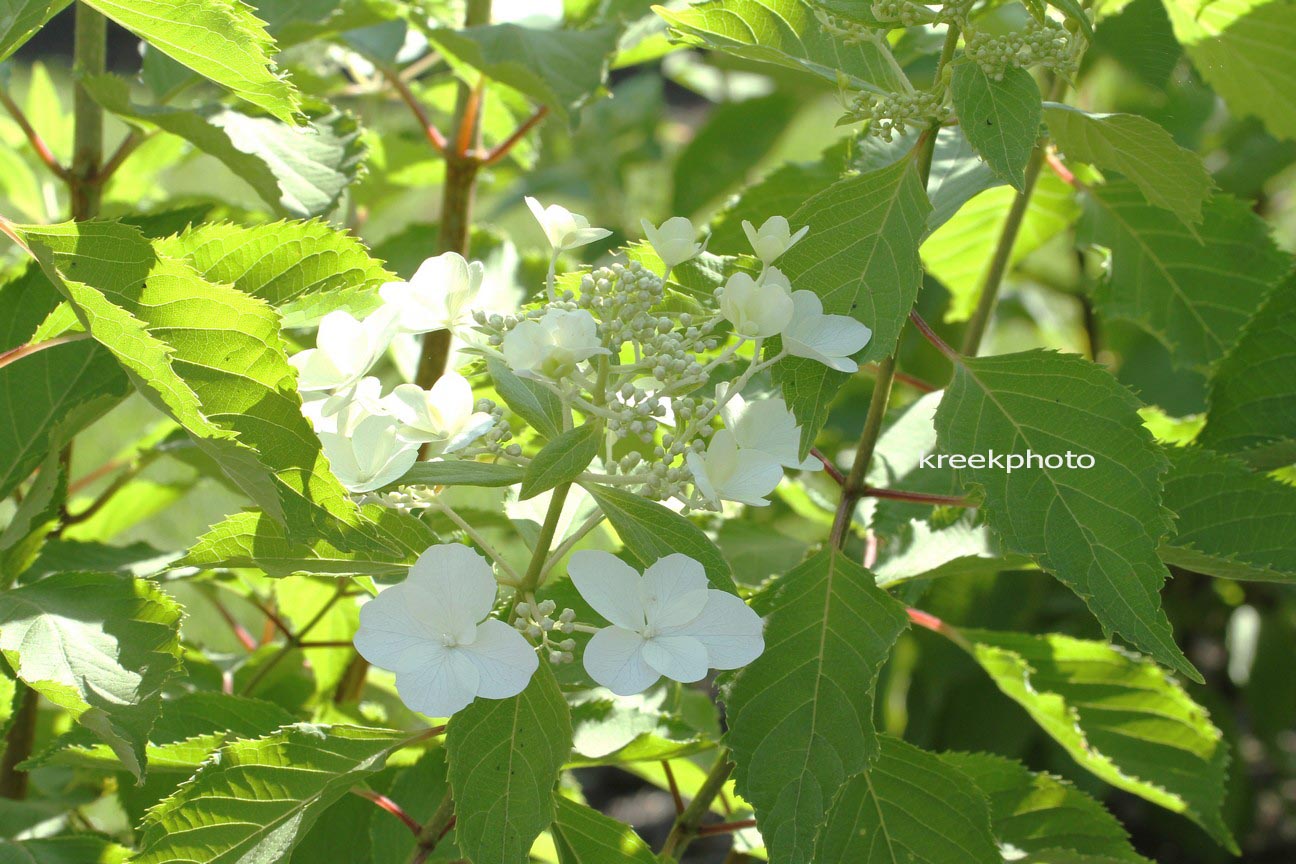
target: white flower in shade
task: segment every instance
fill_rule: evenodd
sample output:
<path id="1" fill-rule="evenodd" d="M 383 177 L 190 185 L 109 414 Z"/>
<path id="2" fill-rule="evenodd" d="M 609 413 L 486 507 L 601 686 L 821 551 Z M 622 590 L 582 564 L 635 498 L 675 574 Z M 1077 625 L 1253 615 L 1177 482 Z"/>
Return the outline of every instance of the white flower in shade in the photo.
<path id="1" fill-rule="evenodd" d="M 686 454 L 686 463 L 693 476 L 695 485 L 705 498 L 714 503 L 726 500 L 754 506 L 768 506 L 770 502 L 765 499 L 777 486 L 783 476 L 782 466 L 776 458 L 761 450 L 740 448 L 734 434 L 727 429 L 715 431 L 704 455 L 692 450 Z"/>
<path id="2" fill-rule="evenodd" d="M 758 230 L 748 220 L 743 220 L 742 227 L 757 257 L 766 265 L 773 263 L 809 232 L 809 226 L 803 227 L 793 235 L 787 219 L 781 216 L 772 216 Z"/>
<path id="3" fill-rule="evenodd" d="M 542 206 L 536 199 L 528 196 L 525 200 L 528 207 L 536 218 L 555 252 L 568 250 L 589 244 L 610 235 L 611 231 L 601 228 L 591 227 L 586 217 L 574 213 L 559 205 Z"/>
<path id="4" fill-rule="evenodd" d="M 300 351 L 289 359 L 298 372 L 298 390 L 306 392 L 349 388 L 361 379 L 374 365 L 386 349 L 394 334 L 394 311 L 384 307 L 361 322 L 342 309 L 326 314 L 318 325 L 316 348 Z"/>
<path id="5" fill-rule="evenodd" d="M 379 415 L 369 415 L 360 420 L 348 434 L 344 426 L 339 426 L 339 431 L 318 433 L 324 452 L 335 475 L 348 490 L 354 493 L 374 491 L 401 478 L 417 460 L 419 445 L 399 436 L 401 425 L 395 418 Z"/>
<path id="6" fill-rule="evenodd" d="M 382 591 L 360 609 L 360 626 L 353 640 L 357 651 L 372 664 L 395 673 L 399 697 L 411 709 L 433 717 L 448 717 L 478 698 L 505 699 L 523 691 L 539 665 L 534 650 L 521 634 L 500 620 L 488 617 L 494 604 L 497 586 L 489 564 L 471 548 L 456 543 L 429 547 L 413 565 L 405 581 Z"/>
<path id="7" fill-rule="evenodd" d="M 659 227 L 655 227 L 645 219 L 640 221 L 644 233 L 654 250 L 669 270 L 697 256 L 704 249 L 704 244 L 696 241 L 696 230 L 689 219 L 677 216 L 666 220 Z"/>
<path id="8" fill-rule="evenodd" d="M 823 313 L 822 300 L 811 291 L 793 291 L 792 298 L 795 310 L 792 322 L 782 335 L 784 348 L 792 355 L 815 360 L 838 371 L 853 373 L 858 370 L 858 364 L 850 358 L 867 344 L 873 332 L 862 323 L 848 316 Z"/>
<path id="9" fill-rule="evenodd" d="M 501 348 L 506 362 L 514 372 L 525 377 L 544 377 L 555 379 L 571 374 L 578 363 L 592 356 L 611 353 L 601 345 L 596 321 L 587 310 L 575 310 L 550 309 L 538 320 L 530 319 L 520 322 L 504 336 Z"/>
<path id="10" fill-rule="evenodd" d="M 585 600 L 613 625 L 596 632 L 585 648 L 583 662 L 594 681 L 623 697 L 644 691 L 662 676 L 685 683 L 701 680 L 709 668 L 736 669 L 749 664 L 764 651 L 762 619 L 738 597 L 709 587 L 702 564 L 678 552 L 657 560 L 641 575 L 608 551 L 584 550 L 572 554 L 568 569 L 572 582 Z"/>
<path id="11" fill-rule="evenodd" d="M 408 333 L 422 333 L 438 330 L 454 330 L 465 323 L 482 285 L 484 268 L 481 262 L 468 262 L 457 253 L 448 252 L 439 256 L 426 259 L 408 282 L 392 282 L 384 284 L 380 289 L 382 300 L 396 310 L 396 322 L 401 331 Z"/>
<path id="12" fill-rule="evenodd" d="M 739 394 L 727 395 L 727 384 L 722 384 L 717 390 L 717 402 L 723 402 L 721 417 L 725 427 L 732 433 L 740 449 L 754 450 L 766 453 L 785 468 L 813 471 L 822 470 L 823 464 L 811 456 L 804 460 L 799 459 L 801 429 L 783 399 L 775 395 L 749 402 Z"/>
<path id="13" fill-rule="evenodd" d="M 428 391 L 413 384 L 400 384 L 382 401 L 386 411 L 404 425 L 399 434 L 407 440 L 431 445 L 429 450 L 437 454 L 450 453 L 461 449 L 489 428 L 493 421 L 492 415 L 474 411 L 475 401 L 469 381 L 457 372 L 446 371 Z"/>
<path id="14" fill-rule="evenodd" d="M 793 308 L 788 280 L 777 268 L 769 268 L 760 279 L 753 279 L 750 275 L 741 272 L 733 274 L 725 285 L 719 299 L 720 312 L 733 326 L 736 334 L 749 338 L 765 338 L 782 332 L 792 320 Z"/>

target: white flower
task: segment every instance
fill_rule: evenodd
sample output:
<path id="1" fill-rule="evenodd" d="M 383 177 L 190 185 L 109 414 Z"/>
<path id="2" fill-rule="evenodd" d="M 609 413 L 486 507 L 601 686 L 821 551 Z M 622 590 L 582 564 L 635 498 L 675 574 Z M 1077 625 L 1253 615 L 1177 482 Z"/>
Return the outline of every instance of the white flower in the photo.
<path id="1" fill-rule="evenodd" d="M 399 435 L 400 423 L 395 418 L 379 415 L 370 415 L 359 421 L 348 435 L 344 426 L 339 426 L 339 431 L 318 433 L 324 452 L 334 473 L 347 489 L 355 493 L 373 491 L 394 482 L 404 475 L 415 462 L 418 455 L 418 443 L 405 440 Z"/>
<path id="2" fill-rule="evenodd" d="M 779 258 L 790 248 L 807 234 L 809 226 L 803 227 L 794 234 L 791 233 L 788 220 L 781 216 L 772 216 L 758 230 L 749 221 L 743 220 L 742 227 L 756 255 L 764 264 L 769 265 Z"/>
<path id="3" fill-rule="evenodd" d="M 641 226 L 651 246 L 664 263 L 668 271 L 679 265 L 697 256 L 704 249 L 704 244 L 695 241 L 696 230 L 689 219 L 677 216 L 666 220 L 659 227 L 655 227 L 645 219 L 641 220 Z"/>
<path id="4" fill-rule="evenodd" d="M 813 471 L 822 470 L 823 464 L 813 456 L 803 460 L 799 459 L 801 431 L 793 415 L 782 398 L 774 396 L 748 402 L 738 392 L 729 397 L 726 383 L 717 389 L 717 402 L 723 402 L 721 415 L 725 428 L 731 431 L 740 449 L 756 450 L 767 454 L 785 468 Z"/>
<path id="5" fill-rule="evenodd" d="M 500 620 L 490 617 L 497 588 L 489 564 L 471 548 L 459 544 L 433 545 L 418 558 L 405 581 L 382 591 L 360 609 L 360 627 L 353 640 L 357 650 L 368 662 L 395 673 L 397 690 L 403 702 L 411 709 L 433 717 L 446 717 L 458 711 L 477 698 L 504 699 L 523 691 L 539 665 L 534 650 L 521 634 Z"/>
<path id="6" fill-rule="evenodd" d="M 388 413 L 404 425 L 399 434 L 407 440 L 422 443 L 431 443 L 430 451 L 437 454 L 448 453 L 461 449 L 486 430 L 493 422 L 491 415 L 473 411 L 475 401 L 469 381 L 457 372 L 446 371 L 428 391 L 413 384 L 399 384 L 382 402 Z"/>
<path id="7" fill-rule="evenodd" d="M 591 227 L 587 219 L 557 204 L 544 207 L 534 198 L 527 196 L 525 202 L 539 223 L 555 252 L 570 250 L 593 242 L 612 234 L 608 229 Z"/>
<path id="8" fill-rule="evenodd" d="M 794 315 L 791 324 L 782 334 L 784 348 L 792 355 L 815 360 L 838 371 L 853 373 L 858 370 L 858 364 L 850 358 L 867 344 L 873 332 L 862 323 L 848 316 L 824 314 L 821 299 L 811 291 L 801 290 L 793 292 Z"/>
<path id="9" fill-rule="evenodd" d="M 792 320 L 793 308 L 788 280 L 777 268 L 771 268 L 759 279 L 753 279 L 750 275 L 740 272 L 732 275 L 724 287 L 719 299 L 719 307 L 722 314 L 733 326 L 736 334 L 749 338 L 765 338 L 782 332 Z"/>
<path id="10" fill-rule="evenodd" d="M 481 262 L 468 262 L 457 253 L 449 252 L 424 260 L 409 282 L 387 282 L 379 289 L 382 300 L 396 309 L 397 324 L 403 333 L 423 333 L 436 330 L 455 330 L 465 322 L 482 285 L 484 268 Z"/>
<path id="11" fill-rule="evenodd" d="M 384 308 L 371 315 L 361 322 L 344 310 L 337 310 L 324 316 L 319 323 L 315 348 L 301 351 L 289 359 L 298 372 L 298 390 L 305 392 L 350 388 L 370 370 L 386 349 L 394 334 L 394 311 Z"/>
<path id="12" fill-rule="evenodd" d="M 551 308 L 538 320 L 530 319 L 520 322 L 504 336 L 501 348 L 505 360 L 513 371 L 524 377 L 545 377 L 556 379 L 572 373 L 578 363 L 594 355 L 611 353 L 601 345 L 596 322 L 591 314 L 584 310 L 564 310 Z"/>
<path id="13" fill-rule="evenodd" d="M 572 554 L 568 571 L 575 586 L 589 604 L 613 625 L 598 631 L 587 644 L 582 662 L 594 681 L 621 696 L 642 692 L 662 676 L 685 683 L 703 679 L 709 668 L 733 669 L 748 665 L 764 651 L 761 618 L 738 597 L 709 587 L 702 564 L 678 552 L 659 559 L 641 575 L 608 551 L 584 550 Z"/>
<path id="14" fill-rule="evenodd" d="M 715 432 L 704 455 L 690 450 L 686 455 L 686 463 L 693 476 L 695 485 L 705 498 L 714 503 L 724 500 L 734 501 L 752 506 L 768 506 L 770 502 L 764 498 L 776 488 L 783 475 L 782 466 L 774 457 L 760 450 L 740 448 L 733 433 L 725 428 Z"/>

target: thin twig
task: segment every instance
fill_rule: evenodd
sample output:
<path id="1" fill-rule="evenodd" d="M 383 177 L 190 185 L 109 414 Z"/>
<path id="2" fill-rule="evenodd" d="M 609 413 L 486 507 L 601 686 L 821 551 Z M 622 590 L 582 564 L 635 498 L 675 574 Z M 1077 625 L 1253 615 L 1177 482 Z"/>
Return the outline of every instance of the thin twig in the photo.
<path id="1" fill-rule="evenodd" d="M 209 599 L 220 616 L 227 624 L 245 650 L 252 652 L 259 646 L 255 639 L 234 616 L 217 595 L 215 588 L 209 594 Z"/>
<path id="2" fill-rule="evenodd" d="M 0 353 L 0 369 L 20 359 L 63 344 L 85 340 L 90 338 L 89 333 L 70 333 L 41 342 L 22 345 Z"/>
<path id="3" fill-rule="evenodd" d="M 105 184 L 110 180 L 125 161 L 148 137 L 136 130 L 132 130 L 121 142 L 117 148 L 94 177 L 94 182 L 101 185 Z"/>
<path id="4" fill-rule="evenodd" d="M 394 71 L 384 68 L 382 72 L 386 78 L 412 112 L 423 130 L 428 141 L 437 151 L 443 155 L 447 153 L 447 141 L 445 137 L 431 120 L 416 96 L 405 81 Z"/>
<path id="5" fill-rule="evenodd" d="M 60 162 L 37 131 L 33 128 L 28 119 L 19 107 L 4 90 L 0 88 L 0 101 L 19 127 L 40 160 L 53 174 L 61 180 L 67 181 L 71 176 L 69 170 L 64 166 Z"/>
<path id="6" fill-rule="evenodd" d="M 961 359 L 959 353 L 946 343 L 922 317 L 915 309 L 909 316 L 910 320 L 925 338 L 944 355 L 953 362 L 958 363 Z"/>
<path id="7" fill-rule="evenodd" d="M 867 486 L 863 486 L 860 491 L 861 496 L 878 498 L 939 506 L 969 507 L 970 503 L 965 497 L 915 492 Z"/>
<path id="8" fill-rule="evenodd" d="M 697 831 L 697 836 L 712 836 L 732 833 L 756 826 L 756 819 L 745 819 L 732 822 L 726 822 L 700 826 Z"/>
<path id="9" fill-rule="evenodd" d="M 478 158 L 483 166 L 492 165 L 500 161 L 535 127 L 547 116 L 549 110 L 547 106 L 541 106 L 525 121 L 516 128 L 514 132 L 501 142 L 488 150 L 480 153 Z"/>
<path id="10" fill-rule="evenodd" d="M 675 806 L 677 816 L 683 813 L 685 807 L 678 784 L 669 760 L 662 760 L 661 763 Z"/>
<path id="11" fill-rule="evenodd" d="M 677 862 L 687 847 L 698 835 L 701 824 L 712 803 L 723 788 L 734 768 L 727 751 L 722 750 L 713 766 L 692 800 L 677 817 L 659 855 L 662 862 Z"/>
<path id="12" fill-rule="evenodd" d="M 417 837 L 421 829 L 421 825 L 414 819 L 398 804 L 386 796 L 368 789 L 352 788 L 351 793 L 370 801 L 380 808 L 396 817 Z"/>
<path id="13" fill-rule="evenodd" d="M 468 98 L 464 104 L 461 118 L 457 130 L 454 157 L 476 161 L 474 141 L 477 136 L 485 82 L 485 77 L 481 76 L 469 92 Z"/>
<path id="14" fill-rule="evenodd" d="M 836 465 L 824 454 L 817 448 L 811 448 L 810 454 L 820 461 L 824 467 L 825 473 L 839 486 L 845 485 L 846 477 Z"/>

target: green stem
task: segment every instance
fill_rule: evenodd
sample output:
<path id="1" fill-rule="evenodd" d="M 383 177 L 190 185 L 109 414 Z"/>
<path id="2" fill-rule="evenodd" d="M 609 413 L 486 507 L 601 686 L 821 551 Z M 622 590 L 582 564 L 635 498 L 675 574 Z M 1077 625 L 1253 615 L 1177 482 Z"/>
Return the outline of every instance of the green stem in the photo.
<path id="1" fill-rule="evenodd" d="M 416 846 L 409 860 L 409 864 L 423 864 L 430 856 L 439 842 L 452 826 L 454 818 L 454 806 L 451 792 L 447 791 L 434 814 L 421 828 L 418 833 Z"/>
<path id="2" fill-rule="evenodd" d="M 560 485 L 554 489 L 548 509 L 527 570 L 522 579 L 519 588 L 519 594 L 524 596 L 537 590 L 541 583 L 541 578 L 565 503 L 572 484 L 568 482 Z"/>
<path id="3" fill-rule="evenodd" d="M 722 790 L 734 768 L 734 764 L 729 758 L 728 751 L 722 751 L 694 797 L 676 819 L 659 855 L 663 864 L 675 864 L 688 846 L 698 835 L 698 830 L 712 803 Z"/>
<path id="4" fill-rule="evenodd" d="M 19 681 L 17 685 L 21 693 L 5 739 L 3 755 L 0 759 L 0 798 L 19 800 L 27 797 L 28 773 L 16 767 L 30 757 L 33 750 L 39 697 L 37 693 Z"/>
<path id="5" fill-rule="evenodd" d="M 104 111 L 79 81 L 74 88 L 74 146 L 69 181 L 72 204 L 72 219 L 79 221 L 98 216 L 102 195 L 102 184 L 99 177 L 103 160 L 104 138 Z M 78 79 L 106 72 L 107 30 L 105 17 L 82 2 L 77 3 L 75 13 L 74 67 Z"/>

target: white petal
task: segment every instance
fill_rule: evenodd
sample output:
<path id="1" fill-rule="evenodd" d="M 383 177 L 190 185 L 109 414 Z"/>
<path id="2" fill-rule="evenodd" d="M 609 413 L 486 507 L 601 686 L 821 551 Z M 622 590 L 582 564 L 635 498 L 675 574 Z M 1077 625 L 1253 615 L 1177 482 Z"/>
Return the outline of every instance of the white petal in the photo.
<path id="1" fill-rule="evenodd" d="M 737 462 L 730 476 L 718 490 L 721 498 L 754 506 L 768 506 L 769 502 L 764 498 L 777 487 L 783 475 L 782 466 L 772 457 L 765 453 L 754 450 L 740 450 L 737 455 Z"/>
<path id="2" fill-rule="evenodd" d="M 374 472 L 371 479 L 354 487 L 351 491 L 358 492 L 367 492 L 377 490 L 396 482 L 406 474 L 418 459 L 418 447 L 416 442 L 402 441 L 400 449 L 381 467 Z"/>
<path id="3" fill-rule="evenodd" d="M 402 584 L 386 588 L 360 608 L 360 626 L 353 639 L 357 651 L 373 665 L 395 672 L 414 670 L 426 664 L 429 658 L 428 652 L 444 650 L 441 645 L 430 640 L 426 623 L 418 619 L 410 602 L 412 590 Z"/>
<path id="4" fill-rule="evenodd" d="M 498 619 L 489 618 L 477 626 L 476 640 L 471 644 L 459 648 L 477 668 L 479 675 L 477 695 L 492 699 L 502 699 L 516 695 L 525 688 L 538 667 L 538 659 L 532 647 L 518 631 Z"/>
<path id="5" fill-rule="evenodd" d="M 648 640 L 644 643 L 641 653 L 644 660 L 648 665 L 668 678 L 685 683 L 695 682 L 705 677 L 708 667 L 708 652 L 705 646 L 697 639 L 689 635 L 661 635 Z"/>
<path id="6" fill-rule="evenodd" d="M 846 357 L 854 354 L 864 347 L 871 337 L 872 331 L 862 323 L 845 315 L 824 315 L 820 320 L 811 344 L 819 351 L 829 356 Z"/>
<path id="7" fill-rule="evenodd" d="M 586 646 L 583 659 L 585 669 L 595 681 L 618 695 L 626 696 L 640 693 L 658 680 L 660 674 L 646 663 L 641 655 L 644 641 L 639 634 L 619 627 L 608 627 L 597 632 Z"/>
<path id="8" fill-rule="evenodd" d="M 670 635 L 686 635 L 698 639 L 708 650 L 708 666 L 719 669 L 734 669 L 747 665 L 764 651 L 763 623 L 758 615 L 738 597 L 723 591 L 711 589 L 701 615 L 685 625 L 670 631 Z"/>
<path id="9" fill-rule="evenodd" d="M 634 631 L 642 630 L 645 625 L 644 611 L 639 594 L 640 574 L 623 561 L 610 553 L 599 550 L 581 550 L 572 554 L 568 566 L 569 576 L 580 594 L 599 614 L 614 625 Z"/>
<path id="10" fill-rule="evenodd" d="M 396 688 L 402 700 L 410 709 L 432 717 L 447 717 L 468 705 L 476 696 L 479 684 L 479 671 L 465 653 L 459 650 L 449 649 L 440 652 L 426 664 L 416 670 L 396 673 Z"/>
<path id="11" fill-rule="evenodd" d="M 476 637 L 476 624 L 487 617 L 494 603 L 497 586 L 489 564 L 475 551 L 463 544 L 440 544 L 428 548 L 411 567 L 407 584 L 421 588 L 428 604 L 425 613 L 434 636 L 444 632 L 452 636 L 461 644 L 469 643 Z"/>
<path id="12" fill-rule="evenodd" d="M 538 321 L 526 320 L 519 323 L 504 336 L 501 348 L 506 362 L 511 369 L 516 372 L 531 371 L 539 367 L 543 362 L 551 347 L 544 329 Z"/>
<path id="13" fill-rule="evenodd" d="M 699 562 L 681 553 L 673 553 L 657 560 L 644 573 L 639 583 L 639 595 L 648 626 L 655 629 L 682 625 L 696 617 L 705 605 L 708 584 L 704 569 Z"/>

